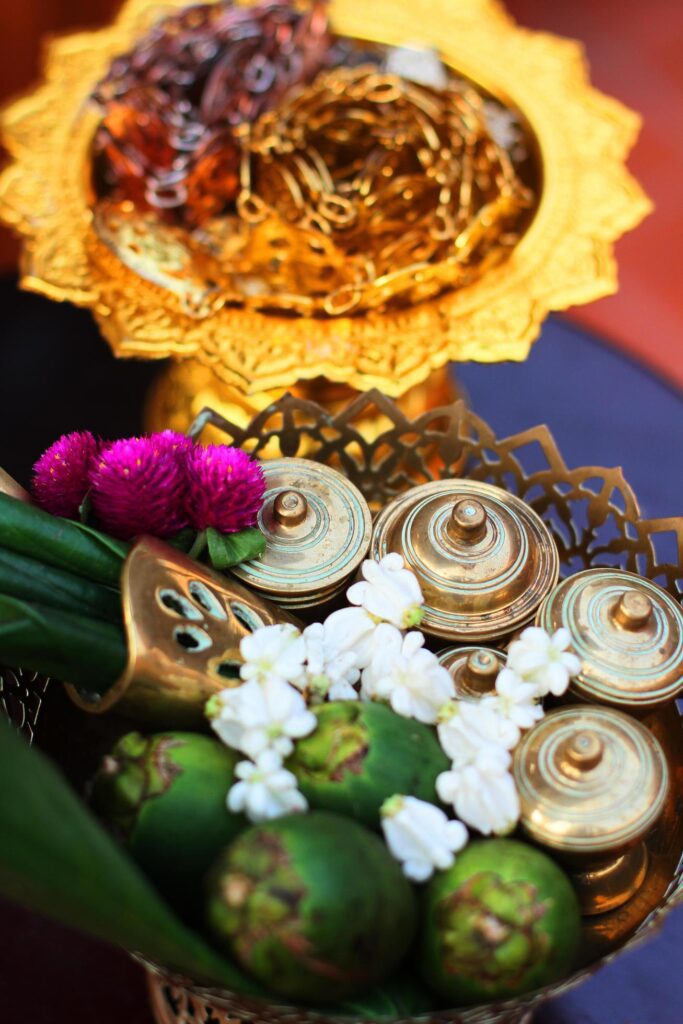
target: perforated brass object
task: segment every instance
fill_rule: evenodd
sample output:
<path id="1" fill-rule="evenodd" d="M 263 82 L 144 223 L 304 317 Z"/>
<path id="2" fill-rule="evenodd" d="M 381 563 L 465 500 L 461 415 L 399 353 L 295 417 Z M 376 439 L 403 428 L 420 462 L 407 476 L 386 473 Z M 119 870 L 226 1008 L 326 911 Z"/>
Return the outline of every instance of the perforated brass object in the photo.
<path id="1" fill-rule="evenodd" d="M 506 654 L 490 648 L 457 646 L 441 651 L 438 656 L 439 663 L 448 669 L 453 679 L 457 698 L 476 700 L 495 691 L 495 680 L 500 670 L 506 665 Z"/>
<path id="2" fill-rule="evenodd" d="M 459 479 L 426 484 L 395 499 L 381 511 L 375 522 L 371 547 L 372 556 L 379 559 L 392 550 L 400 553 L 419 578 L 425 599 L 425 613 L 420 627 L 427 633 L 462 642 L 500 638 L 531 618 L 542 599 L 555 585 L 559 571 L 559 555 L 547 527 L 528 505 L 503 490 L 487 484 Z"/>
<path id="3" fill-rule="evenodd" d="M 333 469 L 305 459 L 286 458 L 270 460 L 263 464 L 267 488 L 258 524 L 266 539 L 266 550 L 260 559 L 237 566 L 231 571 L 245 584 L 284 606 L 294 608 L 312 607 L 330 599 L 342 589 L 366 555 L 370 542 L 372 522 L 369 507 L 359 490 L 345 477 Z"/>
<path id="4" fill-rule="evenodd" d="M 593 569 L 571 576 L 560 584 L 538 609 L 537 624 L 552 631 L 563 626 L 571 632 L 573 649 L 582 661 L 581 673 L 571 683 L 572 691 L 582 699 L 604 703 L 634 712 L 648 711 L 683 692 L 683 611 L 679 602 L 657 584 L 632 573 L 614 569 Z"/>
<path id="5" fill-rule="evenodd" d="M 608 912 L 628 901 L 643 883 L 647 869 L 647 855 L 642 839 L 662 815 L 669 785 L 669 770 L 663 750 L 651 732 L 633 718 L 615 710 L 581 705 L 552 712 L 524 735 L 514 754 L 514 775 L 520 797 L 522 827 L 533 840 L 572 860 L 571 870 L 584 914 L 590 915 Z"/>
<path id="6" fill-rule="evenodd" d="M 115 708 L 141 722 L 161 727 L 197 725 L 203 721 L 206 701 L 218 690 L 237 684 L 241 662 L 239 647 L 241 639 L 262 626 L 288 621 L 297 623 L 295 619 L 237 584 L 202 567 L 182 553 L 159 540 L 147 537 L 137 542 L 127 557 L 122 571 L 121 584 L 128 657 L 128 662 L 122 677 L 100 698 L 69 685 L 65 687 L 70 697 L 81 709 L 100 715 Z"/>

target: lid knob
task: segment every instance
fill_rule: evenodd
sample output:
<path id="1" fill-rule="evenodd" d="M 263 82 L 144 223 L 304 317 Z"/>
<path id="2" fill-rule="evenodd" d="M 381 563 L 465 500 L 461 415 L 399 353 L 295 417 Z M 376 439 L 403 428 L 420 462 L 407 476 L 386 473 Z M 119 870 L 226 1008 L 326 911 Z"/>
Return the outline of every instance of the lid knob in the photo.
<path id="1" fill-rule="evenodd" d="M 475 499 L 467 498 L 460 498 L 454 504 L 448 526 L 448 533 L 457 539 L 471 543 L 475 543 L 483 537 L 486 531 L 487 514 L 483 505 Z"/>
<path id="2" fill-rule="evenodd" d="M 277 495 L 273 504 L 273 516 L 279 524 L 285 526 L 296 526 L 305 520 L 308 510 L 308 503 L 305 497 L 299 490 L 284 490 Z"/>
<path id="3" fill-rule="evenodd" d="M 644 628 L 651 618 L 653 611 L 652 601 L 646 594 L 635 590 L 625 590 L 621 595 L 612 610 L 612 618 L 619 625 L 626 629 L 635 630 Z"/>
<path id="4" fill-rule="evenodd" d="M 495 680 L 501 668 L 499 660 L 492 652 L 485 650 L 475 650 L 468 656 L 465 666 L 465 675 L 470 688 L 478 693 L 488 693 L 494 688 Z"/>
<path id="5" fill-rule="evenodd" d="M 580 772 L 588 771 L 596 767 L 602 759 L 604 752 L 604 742 L 596 732 L 589 730 L 579 730 L 572 738 L 565 751 L 566 758 L 571 768 Z"/>

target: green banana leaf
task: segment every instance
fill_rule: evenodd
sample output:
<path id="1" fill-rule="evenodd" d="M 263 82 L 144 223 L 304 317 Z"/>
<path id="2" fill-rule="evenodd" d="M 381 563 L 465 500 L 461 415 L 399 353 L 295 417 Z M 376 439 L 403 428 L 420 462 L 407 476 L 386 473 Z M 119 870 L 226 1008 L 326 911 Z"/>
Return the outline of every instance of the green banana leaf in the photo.
<path id="1" fill-rule="evenodd" d="M 121 569 L 130 545 L 107 535 L 84 524 L 54 516 L 37 507 L 0 493 L 0 545 L 6 549 L 106 586 L 118 588 Z"/>
<path id="2" fill-rule="evenodd" d="M 100 694 L 105 693 L 122 673 L 126 663 L 126 645 L 122 627 L 96 619 L 24 601 L 0 594 L 0 662 L 9 665 L 18 665 L 83 687 L 88 691 Z"/>
<path id="3" fill-rule="evenodd" d="M 0 894 L 8 899 L 122 947 L 137 952 L 198 981 L 222 985 L 245 994 L 260 994 L 258 987 L 175 917 L 129 858 L 106 833 L 45 756 L 27 745 L 0 711 Z"/>

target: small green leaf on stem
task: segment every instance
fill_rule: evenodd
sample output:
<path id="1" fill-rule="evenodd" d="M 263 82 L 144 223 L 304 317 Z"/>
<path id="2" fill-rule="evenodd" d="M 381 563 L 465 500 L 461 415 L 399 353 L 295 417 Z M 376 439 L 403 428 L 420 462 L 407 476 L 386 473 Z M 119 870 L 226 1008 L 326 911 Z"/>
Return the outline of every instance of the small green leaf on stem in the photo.
<path id="1" fill-rule="evenodd" d="M 265 550 L 266 544 L 265 539 L 261 531 L 256 528 L 249 528 L 239 532 L 230 534 L 223 534 L 210 527 L 206 532 L 210 562 L 215 569 L 224 570 L 239 563 L 259 558 Z"/>

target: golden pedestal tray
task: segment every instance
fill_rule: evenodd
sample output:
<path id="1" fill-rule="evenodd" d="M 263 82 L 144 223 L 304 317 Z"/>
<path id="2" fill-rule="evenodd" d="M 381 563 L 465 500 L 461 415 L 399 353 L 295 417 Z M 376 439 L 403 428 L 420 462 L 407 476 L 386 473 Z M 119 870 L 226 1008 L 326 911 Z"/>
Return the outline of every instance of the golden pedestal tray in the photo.
<path id="1" fill-rule="evenodd" d="M 524 360 L 548 313 L 611 294 L 617 286 L 613 244 L 621 234 L 637 225 L 651 205 L 623 164 L 638 132 L 639 116 L 589 86 L 582 48 L 578 43 L 518 27 L 496 0 L 418 0 L 406 4 L 377 0 L 370 5 L 353 0 L 331 0 L 331 27 L 339 34 L 391 45 L 414 44 L 436 47 L 446 63 L 521 116 L 535 163 L 538 204 L 531 222 L 509 257 L 472 283 L 408 307 L 353 315 L 307 317 L 208 303 L 195 308 L 191 301 L 192 260 L 182 245 L 165 247 L 156 236 L 141 239 L 151 261 L 140 271 L 139 242 L 114 249 L 96 230 L 89 177 L 90 146 L 99 117 L 88 98 L 116 55 L 126 51 L 161 17 L 187 4 L 185 0 L 128 0 L 115 23 L 106 28 L 56 39 L 47 47 L 44 84 L 5 110 L 1 130 L 12 160 L 0 179 L 0 216 L 23 237 L 22 286 L 91 309 L 116 356 L 174 360 L 153 394 L 148 413 L 149 427 L 186 426 L 205 403 L 243 424 L 289 388 L 300 386 L 302 395 L 320 397 L 319 377 L 344 390 L 344 397 L 375 387 L 394 397 L 407 396 L 406 410 L 423 409 L 444 398 L 444 377 L 431 377 L 450 361 Z"/>
<path id="2" fill-rule="evenodd" d="M 334 465 L 356 484 L 375 508 L 413 484 L 453 476 L 455 464 L 466 458 L 465 476 L 502 487 L 526 500 L 547 523 L 557 543 L 563 574 L 603 565 L 618 566 L 657 580 L 679 599 L 678 582 L 683 576 L 683 517 L 651 520 L 641 518 L 637 498 L 619 470 L 593 466 L 570 469 L 565 463 L 547 427 L 539 426 L 507 438 L 497 438 L 491 428 L 460 402 L 413 417 L 406 416 L 391 399 L 371 391 L 333 415 L 313 402 L 285 396 L 244 426 L 216 421 L 224 439 L 259 454 L 267 450 L 290 457 L 305 452 L 313 459 Z M 447 1010 L 416 1016 L 415 1021 L 443 1024 L 525 1024 L 543 1001 L 567 991 L 622 951 L 647 938 L 675 905 L 683 903 L 683 819 L 677 809 L 683 799 L 683 769 L 682 720 L 673 702 L 645 720 L 667 751 L 673 780 L 662 819 L 647 839 L 649 863 L 646 880 L 635 896 L 617 910 L 585 919 L 580 970 L 566 979 L 521 999 L 463 1010 Z M 64 739 L 83 726 L 82 713 L 67 701 L 60 687 L 46 685 L 45 678 L 0 669 L 0 701 L 16 723 L 61 762 L 67 773 L 78 782 L 93 772 L 98 749 L 108 749 L 116 723 L 110 716 L 88 720 L 89 750 L 77 750 Z M 190 979 L 175 977 L 159 966 L 146 963 L 153 1010 L 158 1024 L 233 1024 L 257 1020 L 269 1024 L 331 1024 L 340 1019 L 317 1011 L 282 1006 L 193 985 Z M 388 426 L 373 440 L 364 439 L 357 426 L 364 419 L 380 420 Z M 676 562 L 668 561 L 672 534 L 676 541 Z M 109 733 L 97 736 L 97 727 Z"/>

